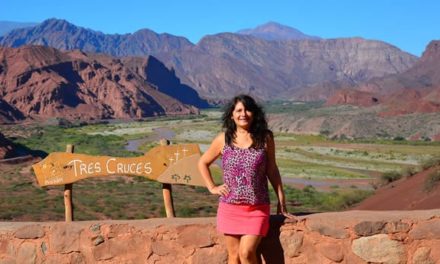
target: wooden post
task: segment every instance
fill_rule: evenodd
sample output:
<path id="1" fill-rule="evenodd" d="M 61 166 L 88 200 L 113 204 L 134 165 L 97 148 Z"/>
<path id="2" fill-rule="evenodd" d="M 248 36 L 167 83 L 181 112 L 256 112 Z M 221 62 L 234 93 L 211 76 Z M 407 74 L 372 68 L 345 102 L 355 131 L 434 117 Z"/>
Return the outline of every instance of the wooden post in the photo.
<path id="1" fill-rule="evenodd" d="M 175 213 L 174 208 L 172 194 L 172 185 L 170 184 L 162 184 L 163 199 L 164 201 L 165 210 L 167 218 L 171 218 L 175 217 Z M 161 146 L 168 145 L 171 143 L 169 141 L 165 139 L 161 139 L 160 142 Z"/>
<path id="2" fill-rule="evenodd" d="M 72 196 L 72 192 L 73 184 L 65 184 L 64 193 L 65 216 L 65 221 L 68 222 L 74 221 L 73 220 L 73 213 Z M 66 152 L 71 153 L 75 152 L 74 151 L 74 146 L 70 144 L 66 146 Z"/>

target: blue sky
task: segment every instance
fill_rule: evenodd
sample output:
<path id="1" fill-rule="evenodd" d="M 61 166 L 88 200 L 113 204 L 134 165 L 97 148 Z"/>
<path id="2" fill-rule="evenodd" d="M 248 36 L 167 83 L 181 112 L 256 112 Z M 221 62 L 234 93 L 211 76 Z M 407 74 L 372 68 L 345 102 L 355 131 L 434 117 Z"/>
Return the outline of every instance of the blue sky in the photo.
<path id="1" fill-rule="evenodd" d="M 314 0 L 274 0 L 270 1 L 252 0 L 165 0 L 126 0 L 122 1 L 102 0 L 76 0 L 72 1 L 48 0 L 31 1 L 15 0 L 0 0 L 0 20 L 24 22 L 40 22 L 48 18 L 62 18 L 80 26 L 108 33 L 131 33 L 142 28 L 148 28 L 158 33 L 166 32 L 174 35 L 183 36 L 195 44 L 205 35 L 223 32 L 235 32 L 241 29 L 254 27 L 272 21 L 296 28 L 306 34 L 327 38 L 358 37 L 385 41 L 415 55 L 420 56 L 428 43 L 434 39 L 440 39 L 439 17 L 440 11 L 440 1 L 432 0 Z"/>

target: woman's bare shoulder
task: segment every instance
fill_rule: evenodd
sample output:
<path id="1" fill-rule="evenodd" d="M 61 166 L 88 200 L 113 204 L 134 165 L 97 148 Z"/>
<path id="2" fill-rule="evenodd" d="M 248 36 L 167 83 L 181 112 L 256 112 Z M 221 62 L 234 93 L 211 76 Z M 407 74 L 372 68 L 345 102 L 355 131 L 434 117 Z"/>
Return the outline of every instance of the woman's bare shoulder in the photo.
<path id="1" fill-rule="evenodd" d="M 213 146 L 214 144 L 215 148 L 221 151 L 223 148 L 225 144 L 225 133 L 223 132 L 221 132 L 213 139 L 212 144 Z"/>

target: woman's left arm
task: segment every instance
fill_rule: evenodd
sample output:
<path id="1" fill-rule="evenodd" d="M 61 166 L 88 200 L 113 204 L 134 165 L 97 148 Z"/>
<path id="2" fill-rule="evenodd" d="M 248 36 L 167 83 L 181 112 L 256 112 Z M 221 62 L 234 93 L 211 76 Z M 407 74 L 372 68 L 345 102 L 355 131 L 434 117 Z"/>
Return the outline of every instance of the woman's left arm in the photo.
<path id="1" fill-rule="evenodd" d="M 268 134 L 266 142 L 267 160 L 267 173 L 269 180 L 275 191 L 278 200 L 277 213 L 280 214 L 280 213 L 289 218 L 294 218 L 294 216 L 288 213 L 286 205 L 285 195 L 284 193 L 283 186 L 281 178 L 278 167 L 276 163 L 275 152 L 275 144 L 274 139 L 272 134 Z"/>

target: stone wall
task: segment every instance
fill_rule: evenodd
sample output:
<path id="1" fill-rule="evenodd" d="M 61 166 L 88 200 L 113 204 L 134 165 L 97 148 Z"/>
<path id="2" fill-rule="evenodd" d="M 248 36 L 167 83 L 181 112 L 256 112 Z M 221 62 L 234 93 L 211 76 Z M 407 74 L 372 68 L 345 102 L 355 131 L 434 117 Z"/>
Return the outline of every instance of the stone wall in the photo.
<path id="1" fill-rule="evenodd" d="M 0 222 L 0 263 L 57 263 L 170 263 L 174 264 L 187 263 L 226 263 L 227 253 L 221 237 L 215 231 L 215 218 L 176 218 L 174 219 L 156 219 L 124 221 L 89 221 L 68 223 L 58 222 L 31 223 L 27 222 Z M 351 211 L 335 213 L 322 213 L 299 217 L 299 222 L 285 221 L 278 216 L 272 216 L 270 233 L 262 242 L 259 250 L 264 263 L 399 263 L 429 264 L 440 263 L 440 210 L 427 210 L 425 211 L 391 211 L 385 212 L 363 211 Z"/>

